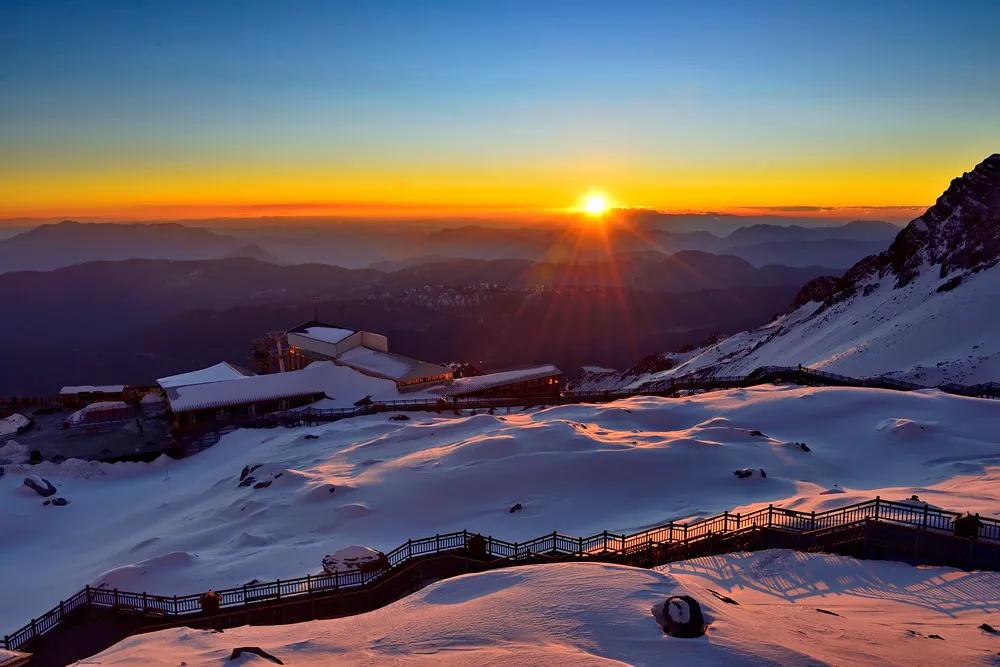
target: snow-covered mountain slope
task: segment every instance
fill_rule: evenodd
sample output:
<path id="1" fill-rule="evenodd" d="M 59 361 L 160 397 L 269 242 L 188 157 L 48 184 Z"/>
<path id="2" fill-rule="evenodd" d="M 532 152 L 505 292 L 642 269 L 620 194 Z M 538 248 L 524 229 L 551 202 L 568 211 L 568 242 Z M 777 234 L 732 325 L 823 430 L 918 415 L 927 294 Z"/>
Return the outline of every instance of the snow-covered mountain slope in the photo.
<path id="1" fill-rule="evenodd" d="M 183 628 L 132 637 L 91 659 L 100 665 L 216 665 L 226 663 L 235 646 L 258 646 L 289 665 L 362 665 L 385 664 L 430 665 L 891 665 L 995 665 L 997 637 L 977 627 L 995 621 L 1000 574 L 944 568 L 916 568 L 902 564 L 772 550 L 682 561 L 655 571 L 601 564 L 565 564 L 534 566 L 462 576 L 437 583 L 387 607 L 360 616 L 274 627 L 241 627 L 221 633 Z M 709 626 L 705 638 L 682 639 L 665 635 L 656 619 L 667 596 L 687 594 L 698 600 Z M 738 601 L 735 606 L 717 599 L 710 590 Z M 269 664 L 254 657 L 244 664 Z"/>
<path id="2" fill-rule="evenodd" d="M 693 372 L 717 375 L 742 375 L 762 365 L 806 365 L 854 376 L 889 375 L 931 385 L 953 382 L 967 384 L 1000 380 L 1000 315 L 996 300 L 1000 285 L 1000 154 L 994 154 L 952 184 L 929 210 L 904 228 L 886 251 L 862 260 L 839 278 L 819 278 L 805 285 L 789 311 L 761 329 L 737 334 L 689 354 L 671 355 L 676 365 L 667 371 L 620 377 L 617 386 L 639 386 L 645 382 Z"/>
<path id="3" fill-rule="evenodd" d="M 468 529 L 518 541 L 558 530 L 586 536 L 603 530 L 635 531 L 662 521 L 769 503 L 819 509 L 881 495 L 898 501 L 914 494 L 936 506 L 995 515 L 1000 509 L 999 401 L 954 397 L 934 391 L 904 393 L 882 390 L 767 386 L 680 399 L 640 398 L 603 405 L 572 405 L 522 412 L 455 416 L 411 413 L 409 421 L 393 421 L 387 413 L 308 428 L 236 431 L 216 446 L 188 459 L 141 464 L 46 463 L 35 466 L 8 465 L 0 483 L 0 591 L 0 631 L 10 631 L 87 584 L 164 594 L 184 593 L 319 572 L 323 556 L 353 544 L 388 550 L 410 538 Z M 53 507 L 22 483 L 26 473 L 48 478 L 70 504 Z M 737 468 L 765 469 L 768 477 L 736 478 Z M 250 483 L 240 486 L 244 466 L 257 464 Z M 518 502 L 524 510 L 508 512 Z"/>

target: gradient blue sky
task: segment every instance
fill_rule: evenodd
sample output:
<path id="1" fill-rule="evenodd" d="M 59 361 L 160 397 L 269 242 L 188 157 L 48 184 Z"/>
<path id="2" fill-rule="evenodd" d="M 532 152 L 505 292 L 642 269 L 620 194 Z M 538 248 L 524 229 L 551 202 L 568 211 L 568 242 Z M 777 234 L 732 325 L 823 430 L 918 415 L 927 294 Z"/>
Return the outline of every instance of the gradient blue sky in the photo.
<path id="1" fill-rule="evenodd" d="M 528 209 L 567 206 L 584 188 L 604 188 L 621 204 L 676 209 L 798 205 L 928 204 L 952 178 L 1000 147 L 1000 2 L 614 2 L 137 2 L 4 0 L 0 10 L 0 214 L 16 215 L 205 209 L 218 211 L 257 206 Z"/>

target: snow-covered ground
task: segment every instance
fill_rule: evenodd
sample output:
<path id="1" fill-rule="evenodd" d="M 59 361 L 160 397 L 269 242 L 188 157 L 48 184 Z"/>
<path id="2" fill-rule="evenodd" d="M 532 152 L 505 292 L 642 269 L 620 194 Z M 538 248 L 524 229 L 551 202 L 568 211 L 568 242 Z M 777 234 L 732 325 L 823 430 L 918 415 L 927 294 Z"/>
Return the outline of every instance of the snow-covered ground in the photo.
<path id="1" fill-rule="evenodd" d="M 386 413 L 308 428 L 236 431 L 209 450 L 179 462 L 165 459 L 149 464 L 45 463 L 37 466 L 9 465 L 0 481 L 0 591 L 0 629 L 11 630 L 87 584 L 173 595 L 319 571 L 323 556 L 349 545 L 366 545 L 388 551 L 406 539 L 466 528 L 520 541 L 558 529 L 571 534 L 636 530 L 663 521 L 767 503 L 819 509 L 880 495 L 897 500 L 916 494 L 933 505 L 994 515 L 1000 508 L 1000 445 L 996 438 L 1000 402 L 951 396 L 932 391 L 906 393 L 881 390 L 768 386 L 678 399 L 640 398 L 603 405 L 571 405 L 539 410 L 461 416 L 410 413 L 410 421 L 392 421 Z M 29 471 L 51 480 L 69 505 L 53 507 L 21 483 Z M 765 468 L 768 478 L 736 479 L 736 468 Z M 240 473 L 247 464 L 260 464 L 250 485 L 240 486 Z M 517 502 L 524 506 L 519 513 L 507 511 Z"/>
<path id="2" fill-rule="evenodd" d="M 290 665 L 444 664 L 449 665 L 876 665 L 995 665 L 1000 638 L 977 627 L 985 622 L 995 624 L 1000 605 L 1000 573 L 966 573 L 948 568 L 915 568 L 901 564 L 774 550 L 683 561 L 654 571 L 600 564 L 568 564 L 533 566 L 468 575 L 439 582 L 383 609 L 359 616 L 275 627 L 241 627 L 220 633 L 182 628 L 129 638 L 87 662 L 102 665 L 213 665 L 225 663 L 235 646 L 258 646 Z M 705 637 L 684 640 L 665 635 L 655 617 L 667 596 L 687 593 L 700 602 L 710 626 Z M 251 657 L 238 664 L 269 664 L 261 658 Z M 735 605 L 718 600 L 710 590 L 737 601 Z"/>
<path id="3" fill-rule="evenodd" d="M 598 378 L 582 389 L 634 388 L 648 382 L 710 369 L 714 375 L 744 375 L 761 366 L 799 364 L 856 377 L 887 375 L 932 386 L 948 383 L 973 384 L 1000 380 L 1000 321 L 996 307 L 996 296 L 1000 291 L 1000 265 L 970 276 L 954 291 L 936 292 L 943 281 L 931 267 L 925 267 L 918 278 L 904 288 L 895 289 L 891 278 L 870 283 L 877 286 L 868 295 L 862 293 L 817 313 L 820 303 L 809 303 L 759 329 L 739 333 L 691 353 L 671 355 L 680 363 L 668 371 L 637 376 Z"/>

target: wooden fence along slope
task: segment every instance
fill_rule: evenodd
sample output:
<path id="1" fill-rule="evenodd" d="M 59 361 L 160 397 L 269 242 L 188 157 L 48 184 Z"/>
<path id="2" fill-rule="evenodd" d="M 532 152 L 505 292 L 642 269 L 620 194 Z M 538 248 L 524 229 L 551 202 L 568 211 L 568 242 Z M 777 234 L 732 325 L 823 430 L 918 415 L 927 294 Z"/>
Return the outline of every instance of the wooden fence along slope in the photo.
<path id="1" fill-rule="evenodd" d="M 910 535 L 916 532 L 948 537 L 945 551 L 929 555 L 930 560 L 947 563 L 962 560 L 978 545 L 987 548 L 986 565 L 1000 570 L 1000 519 L 982 518 L 977 537 L 971 539 L 952 537 L 954 520 L 962 514 L 915 503 L 901 503 L 877 499 L 821 512 L 805 512 L 769 507 L 743 514 L 726 512 L 709 518 L 683 523 L 674 520 L 634 534 L 619 534 L 606 531 L 583 538 L 554 532 L 520 543 L 464 531 L 410 540 L 387 553 L 383 569 L 316 575 L 253 584 L 218 590 L 223 611 L 373 587 L 419 559 L 435 554 L 454 553 L 492 561 L 491 567 L 514 566 L 547 557 L 563 560 L 591 560 L 621 562 L 647 566 L 746 548 L 748 543 L 737 543 L 729 537 L 767 531 L 771 536 L 755 543 L 755 548 L 786 547 L 791 544 L 780 536 L 795 534 L 811 536 L 811 550 L 824 550 L 837 544 L 837 540 L 858 539 L 859 532 L 847 532 L 874 524 L 889 524 L 905 528 Z M 178 622 L 193 621 L 204 616 L 200 603 L 201 593 L 171 596 L 87 587 L 3 639 L 3 647 L 12 650 L 24 649 L 83 609 L 97 607 Z"/>

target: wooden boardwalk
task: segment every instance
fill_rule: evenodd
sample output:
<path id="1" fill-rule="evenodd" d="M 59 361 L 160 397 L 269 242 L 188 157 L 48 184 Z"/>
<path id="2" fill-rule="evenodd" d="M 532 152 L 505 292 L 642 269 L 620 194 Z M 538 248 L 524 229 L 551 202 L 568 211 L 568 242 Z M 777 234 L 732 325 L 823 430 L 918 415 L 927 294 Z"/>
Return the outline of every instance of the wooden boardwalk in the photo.
<path id="1" fill-rule="evenodd" d="M 370 570 L 308 576 L 218 590 L 221 600 L 219 612 L 207 615 L 200 606 L 201 592 L 181 596 L 130 592 L 88 587 L 3 639 L 5 648 L 33 653 L 31 665 L 61 665 L 93 655 L 131 634 L 179 626 L 214 628 L 291 623 L 363 613 L 396 601 L 434 581 L 466 573 L 529 564 L 559 562 L 610 562 L 647 568 L 681 560 L 736 551 L 782 548 L 975 569 L 1000 570 L 1000 520 L 982 518 L 973 537 L 956 537 L 953 523 L 961 514 L 914 503 L 899 503 L 878 499 L 821 512 L 803 512 L 770 507 L 744 514 L 726 512 L 709 518 L 683 523 L 674 520 L 634 534 L 599 533 L 585 537 L 554 532 L 520 543 L 464 531 L 411 540 L 388 552 L 381 566 Z"/>

